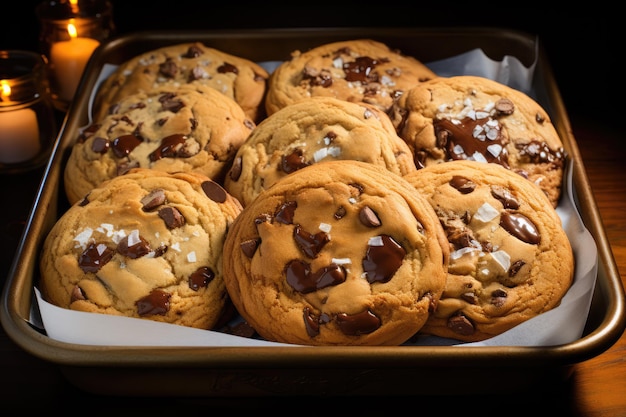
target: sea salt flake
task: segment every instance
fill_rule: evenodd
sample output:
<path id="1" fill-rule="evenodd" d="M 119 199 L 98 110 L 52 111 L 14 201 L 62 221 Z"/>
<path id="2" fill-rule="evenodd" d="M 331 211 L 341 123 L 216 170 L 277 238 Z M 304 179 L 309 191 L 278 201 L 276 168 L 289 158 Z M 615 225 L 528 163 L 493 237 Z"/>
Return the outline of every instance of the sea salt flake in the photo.
<path id="1" fill-rule="evenodd" d="M 332 227 L 330 224 L 326 223 L 320 223 L 319 228 L 319 230 L 324 231 L 322 232 L 328 233 L 330 232 Z"/>
<path id="2" fill-rule="evenodd" d="M 485 222 L 489 222 L 495 218 L 499 215 L 499 211 L 492 206 L 488 203 L 484 203 L 477 211 L 473 218 Z"/>
<path id="3" fill-rule="evenodd" d="M 381 236 L 374 236 L 369 239 L 368 244 L 370 246 L 382 246 L 384 245 Z"/>
<path id="4" fill-rule="evenodd" d="M 181 243 L 177 242 L 171 245 L 171 247 L 172 249 L 177 251 L 178 252 L 182 251 L 181 250 L 180 248 L 180 244 Z"/>
<path id="5" fill-rule="evenodd" d="M 332 258 L 330 262 L 338 265 L 343 265 L 350 264 L 352 263 L 350 258 Z"/>
<path id="6" fill-rule="evenodd" d="M 93 229 L 88 227 L 87 227 L 77 235 L 74 237 L 74 241 L 76 241 L 78 246 L 85 248 L 87 243 L 92 235 L 93 233 Z"/>
<path id="7" fill-rule="evenodd" d="M 485 157 L 480 152 L 476 152 L 472 155 L 471 159 L 478 162 L 482 162 L 486 163 L 487 161 Z"/>
<path id="8" fill-rule="evenodd" d="M 502 250 L 500 250 L 491 253 L 492 258 L 501 266 L 504 271 L 508 271 L 510 267 L 511 263 L 510 261 L 511 259 L 510 255 L 506 252 Z"/>
<path id="9" fill-rule="evenodd" d="M 452 260 L 456 260 L 460 258 L 464 255 L 470 253 L 472 253 L 478 251 L 478 249 L 473 247 L 465 247 L 457 250 L 451 253 L 450 252 L 450 257 Z"/>
<path id="10" fill-rule="evenodd" d="M 195 251 L 192 251 L 187 254 L 187 261 L 192 263 L 197 261 L 197 259 Z"/>
<path id="11" fill-rule="evenodd" d="M 488 152 L 494 156 L 494 157 L 498 157 L 502 151 L 502 146 L 498 144 L 492 144 L 487 147 Z"/>
<path id="12" fill-rule="evenodd" d="M 130 247 L 135 245 L 141 242 L 140 235 L 139 237 L 139 232 L 137 229 L 133 229 L 128 236 L 128 246 Z"/>

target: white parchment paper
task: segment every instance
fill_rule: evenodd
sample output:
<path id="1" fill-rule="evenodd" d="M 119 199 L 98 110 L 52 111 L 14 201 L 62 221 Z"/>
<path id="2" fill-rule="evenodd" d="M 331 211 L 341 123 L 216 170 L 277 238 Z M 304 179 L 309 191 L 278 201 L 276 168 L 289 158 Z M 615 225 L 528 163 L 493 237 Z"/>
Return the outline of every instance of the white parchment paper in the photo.
<path id="1" fill-rule="evenodd" d="M 573 249 L 576 262 L 574 282 L 558 307 L 529 320 L 498 336 L 477 343 L 466 343 L 430 336 L 420 336 L 406 345 L 507 346 L 548 346 L 570 343 L 581 337 L 588 315 L 593 295 L 598 266 L 597 248 L 593 238 L 582 222 L 573 197 L 572 168 L 570 161 L 566 171 L 562 197 L 557 210 Z M 108 346 L 297 346 L 271 342 L 152 321 L 148 319 L 138 319 L 72 311 L 57 307 L 43 300 L 39 291 L 34 288 L 36 304 L 30 320 L 35 324 L 43 327 L 50 338 L 67 343 Z M 490 78 L 532 95 L 532 83 L 535 66 L 526 67 L 515 57 L 507 56 L 501 61 L 495 61 L 486 56 L 479 48 L 461 55 L 428 64 L 431 69 L 441 76 L 466 75 L 476 75 Z M 99 80 L 106 78 L 115 68 L 111 65 L 104 65 Z M 271 72 L 280 62 L 260 63 Z"/>

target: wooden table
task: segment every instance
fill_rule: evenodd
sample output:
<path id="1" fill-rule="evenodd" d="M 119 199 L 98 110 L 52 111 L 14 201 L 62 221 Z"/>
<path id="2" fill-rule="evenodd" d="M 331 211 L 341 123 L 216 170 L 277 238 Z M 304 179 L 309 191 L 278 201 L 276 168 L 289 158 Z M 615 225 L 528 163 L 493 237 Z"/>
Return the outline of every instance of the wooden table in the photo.
<path id="1" fill-rule="evenodd" d="M 10 416 L 27 415 L 35 411 L 77 411 L 88 404 L 87 414 L 106 415 L 125 410 L 134 416 L 170 414 L 183 415 L 200 412 L 204 415 L 211 415 L 217 411 L 236 410 L 254 412 L 270 412 L 276 415 L 293 414 L 299 417 L 310 415 L 330 416 L 349 413 L 356 416 L 380 415 L 389 411 L 393 404 L 401 404 L 411 410 L 411 415 L 431 415 L 444 407 L 450 412 L 467 413 L 473 410 L 485 415 L 544 415 L 548 413 L 561 416 L 600 417 L 626 416 L 626 336 L 622 336 L 617 343 L 600 355 L 576 365 L 572 376 L 562 384 L 541 395 L 512 392 L 510 396 L 465 397 L 452 392 L 450 396 L 398 398 L 349 398 L 332 404 L 328 400 L 312 398 L 264 399 L 236 399 L 122 398 L 102 397 L 84 392 L 66 381 L 57 366 L 32 356 L 20 349 L 4 332 L 0 330 L 0 367 L 3 383 L 0 389 L 0 415 L 6 410 L 11 410 Z M 626 283 L 626 183 L 622 165 L 626 149 L 623 135 L 618 131 L 605 128 L 596 123 L 576 119 L 571 121 L 573 129 L 621 276 L 622 282 Z M 0 178 L 0 193 L 3 197 L 0 212 L 1 276 L 4 281 L 25 220 L 43 171 L 39 170 L 28 173 Z"/>

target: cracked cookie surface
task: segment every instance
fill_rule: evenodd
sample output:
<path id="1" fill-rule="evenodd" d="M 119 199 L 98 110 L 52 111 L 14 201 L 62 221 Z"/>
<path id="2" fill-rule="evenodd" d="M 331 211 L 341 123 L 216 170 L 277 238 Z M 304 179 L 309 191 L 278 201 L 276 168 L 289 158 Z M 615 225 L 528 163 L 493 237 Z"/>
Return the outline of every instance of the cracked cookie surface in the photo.
<path id="1" fill-rule="evenodd" d="M 149 92 L 160 87 L 175 87 L 191 83 L 198 83 L 211 87 L 232 99 L 240 105 L 250 119 L 256 122 L 264 115 L 263 100 L 267 85 L 268 72 L 261 66 L 254 62 L 196 42 L 189 42 L 165 46 L 139 54 L 118 66 L 114 72 L 104 80 L 97 92 L 94 103 L 94 121 L 98 121 L 112 112 L 122 98 L 138 92 Z"/>
<path id="2" fill-rule="evenodd" d="M 223 175 L 230 165 L 237 150 L 255 126 L 236 102 L 210 87 L 199 85 L 189 85 L 176 88 L 160 88 L 147 93 L 137 93 L 121 100 L 115 112 L 85 128 L 73 145 L 64 172 L 64 183 L 66 194 L 71 204 L 78 201 L 103 181 L 123 174 L 133 168 L 147 168 L 168 172 L 191 171 L 201 173 L 221 183 Z"/>
<path id="3" fill-rule="evenodd" d="M 566 155 L 561 140 L 547 113 L 533 98 L 522 92 L 490 79 L 474 76 L 439 77 L 419 84 L 401 96 L 388 113 L 398 133 L 412 149 L 418 167 L 454 160 L 472 160 L 497 163 L 519 173 L 540 186 L 556 208 L 561 193 Z"/>
<path id="4" fill-rule="evenodd" d="M 398 175 L 403 175 L 416 169 L 411 151 L 408 146 L 397 134 L 387 115 L 376 107 L 361 103 L 353 103 L 330 97 L 313 97 L 285 107 L 262 121 L 238 150 L 232 167 L 226 176 L 224 182 L 225 188 L 245 206 L 251 202 L 258 194 L 289 174 L 304 167 L 323 161 L 351 159 L 379 165 Z"/>
<path id="5" fill-rule="evenodd" d="M 435 307 L 445 284 L 448 249 L 441 225 L 427 201 L 403 178 L 379 166 L 357 161 L 346 160 L 321 162 L 299 170 L 280 180 L 245 207 L 233 224 L 225 242 L 224 277 L 228 291 L 238 312 L 260 335 L 269 340 L 303 345 L 400 345 L 417 332 Z"/>
<path id="6" fill-rule="evenodd" d="M 95 189 L 84 199 L 69 208 L 57 221 L 45 239 L 40 260 L 41 277 L 39 285 L 45 299 L 55 305 L 73 310 L 139 318 L 210 330 L 227 316 L 223 314 L 229 311 L 229 301 L 222 275 L 223 244 L 228 227 L 241 211 L 241 204 L 210 178 L 194 173 L 168 173 L 145 169 L 137 169 L 123 176 L 117 177 Z"/>
<path id="7" fill-rule="evenodd" d="M 422 168 L 406 176 L 406 180 L 427 198 L 437 214 L 446 233 L 450 249 L 447 284 L 437 308 L 420 332 L 465 341 L 479 341 L 499 334 L 558 305 L 572 283 L 574 274 L 574 257 L 570 243 L 557 213 L 546 196 L 539 187 L 498 164 L 472 161 L 451 161 Z"/>
<path id="8" fill-rule="evenodd" d="M 319 96 L 327 96 L 353 102 L 365 102 L 376 106 L 386 112 L 395 99 L 411 87 L 425 80 L 436 77 L 435 73 L 416 58 L 403 54 L 399 51 L 390 49 L 386 44 L 370 39 L 355 39 L 320 45 L 306 51 L 293 50 L 291 58 L 276 68 L 269 78 L 265 107 L 268 115 L 287 105 L 304 98 Z"/>

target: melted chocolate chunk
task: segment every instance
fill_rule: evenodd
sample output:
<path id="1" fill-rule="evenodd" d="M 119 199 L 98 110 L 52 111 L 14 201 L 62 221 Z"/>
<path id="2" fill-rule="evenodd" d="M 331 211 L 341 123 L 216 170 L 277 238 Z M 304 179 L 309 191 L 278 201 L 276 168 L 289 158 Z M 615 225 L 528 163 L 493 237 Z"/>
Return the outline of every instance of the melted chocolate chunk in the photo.
<path id="1" fill-rule="evenodd" d="M 310 258 L 315 258 L 326 244 L 331 240 L 328 234 L 322 231 L 315 234 L 312 234 L 302 229 L 301 225 L 296 225 L 293 232 L 293 236 L 296 244 L 305 255 Z"/>
<path id="2" fill-rule="evenodd" d="M 124 256 L 132 259 L 136 259 L 144 256 L 150 253 L 151 249 L 149 243 L 142 237 L 135 233 L 131 233 L 119 242 L 117 248 L 117 252 Z"/>
<path id="3" fill-rule="evenodd" d="M 506 211 L 501 214 L 500 222 L 500 226 L 510 234 L 522 241 L 531 244 L 539 244 L 541 239 L 537 228 L 532 221 L 522 214 Z"/>
<path id="4" fill-rule="evenodd" d="M 178 72 L 178 67 L 176 63 L 170 58 L 167 58 L 165 62 L 161 63 L 159 66 L 159 74 L 167 78 L 174 78 Z"/>
<path id="5" fill-rule="evenodd" d="M 164 315 L 170 310 L 170 301 L 171 295 L 159 289 L 155 289 L 148 295 L 140 299 L 136 302 L 137 312 L 139 316 L 154 315 Z"/>
<path id="6" fill-rule="evenodd" d="M 180 151 L 183 147 L 186 140 L 186 136 L 182 134 L 174 134 L 166 137 L 162 139 L 159 147 L 149 154 L 150 161 L 156 161 L 163 158 L 170 157 L 177 157 L 181 156 Z"/>
<path id="7" fill-rule="evenodd" d="M 295 215 L 295 211 L 297 207 L 297 201 L 288 201 L 280 205 L 274 215 L 275 220 L 280 223 L 287 224 L 292 224 L 294 215 Z"/>
<path id="8" fill-rule="evenodd" d="M 185 54 L 182 55 L 183 58 L 196 58 L 204 54 L 204 52 L 199 46 L 195 45 L 191 45 L 188 49 Z"/>
<path id="9" fill-rule="evenodd" d="M 240 246 L 243 252 L 246 257 L 251 258 L 253 257 L 261 241 L 259 238 L 255 238 L 257 239 L 249 239 L 244 241 L 240 243 Z"/>
<path id="10" fill-rule="evenodd" d="M 373 228 L 381 226 L 382 223 L 378 216 L 376 212 L 368 206 L 364 206 L 359 213 L 359 219 L 363 225 Z"/>
<path id="11" fill-rule="evenodd" d="M 502 289 L 497 289 L 492 292 L 491 297 L 491 304 L 497 307 L 501 307 L 505 304 L 507 296 L 507 292 Z"/>
<path id="12" fill-rule="evenodd" d="M 491 195 L 495 198 L 500 201 L 505 209 L 511 209 L 515 210 L 519 208 L 519 203 L 511 193 L 508 189 L 500 186 L 492 186 L 491 191 Z"/>
<path id="13" fill-rule="evenodd" d="M 209 199 L 217 203 L 224 203 L 227 198 L 227 192 L 217 183 L 211 180 L 212 181 L 204 181 L 201 185 L 202 189 Z"/>
<path id="14" fill-rule="evenodd" d="M 80 254 L 78 261 L 79 266 L 85 273 L 92 272 L 94 273 L 100 270 L 102 266 L 103 266 L 111 260 L 115 252 L 115 251 L 103 243 L 92 243 Z"/>
<path id="15" fill-rule="evenodd" d="M 225 63 L 218 67 L 217 69 L 218 73 L 231 73 L 238 74 L 238 68 L 232 64 L 228 63 L 225 62 Z"/>
<path id="16" fill-rule="evenodd" d="M 281 158 L 280 169 L 284 172 L 288 174 L 310 165 L 304 158 L 302 149 L 297 148 L 292 151 L 289 155 L 283 155 Z"/>
<path id="17" fill-rule="evenodd" d="M 141 199 L 142 209 L 145 211 L 149 211 L 165 203 L 165 194 L 163 189 L 155 189 Z"/>
<path id="18" fill-rule="evenodd" d="M 303 317 L 305 325 L 306 330 L 308 335 L 313 338 L 319 334 L 320 325 L 319 321 L 319 317 L 312 312 L 309 307 L 305 307 L 303 311 Z"/>
<path id="19" fill-rule="evenodd" d="M 108 139 L 101 137 L 95 137 L 93 141 L 92 142 L 91 148 L 93 152 L 97 153 L 104 154 L 108 151 L 110 147 L 110 143 Z"/>
<path id="20" fill-rule="evenodd" d="M 180 99 L 176 97 L 174 93 L 166 93 L 159 97 L 159 101 L 162 105 L 163 110 L 168 111 L 172 111 L 170 112 L 176 113 L 182 109 L 185 105 Z"/>
<path id="21" fill-rule="evenodd" d="M 342 218 L 346 215 L 347 212 L 344 206 L 340 206 L 336 211 L 333 216 L 336 220 L 338 220 Z"/>
<path id="22" fill-rule="evenodd" d="M 514 113 L 515 107 L 512 101 L 506 98 L 500 98 L 495 104 L 495 109 L 499 116 L 500 115 L 510 115 Z"/>
<path id="23" fill-rule="evenodd" d="M 121 158 L 128 156 L 138 145 L 142 143 L 142 139 L 139 137 L 131 134 L 127 134 L 118 137 L 113 140 L 112 147 L 113 152 L 116 157 Z"/>
<path id="24" fill-rule="evenodd" d="M 356 314 L 350 315 L 343 313 L 338 314 L 336 318 L 337 325 L 338 325 L 343 334 L 354 336 L 371 333 L 376 330 L 381 326 L 381 320 L 374 313 L 369 310 L 364 311 Z"/>
<path id="25" fill-rule="evenodd" d="M 323 288 L 340 284 L 345 281 L 347 275 L 345 269 L 341 266 L 333 263 L 314 272 L 311 271 L 310 264 L 297 259 L 289 262 L 285 268 L 286 281 L 294 290 L 304 294 L 316 291 Z"/>
<path id="26" fill-rule="evenodd" d="M 387 235 L 380 235 L 382 246 L 376 246 L 368 245 L 365 257 L 362 262 L 363 271 L 365 272 L 366 278 L 369 283 L 382 282 L 388 282 L 393 276 L 402 263 L 406 254 L 405 249 L 391 237 Z"/>
<path id="27" fill-rule="evenodd" d="M 526 263 L 526 262 L 522 260 L 518 260 L 514 262 L 513 262 L 508 271 L 508 276 L 511 277 L 515 277 L 519 271 Z"/>
<path id="28" fill-rule="evenodd" d="M 357 58 L 352 62 L 347 62 L 342 65 L 345 73 L 345 80 L 351 82 L 360 82 L 365 83 L 378 81 L 378 75 L 374 70 L 379 63 L 378 61 L 370 57 L 362 56 Z"/>
<path id="29" fill-rule="evenodd" d="M 450 186 L 456 189 L 462 194 L 468 194 L 474 191 L 477 185 L 472 181 L 464 177 L 459 176 L 455 175 L 449 182 Z"/>
<path id="30" fill-rule="evenodd" d="M 180 211 L 174 207 L 168 206 L 162 208 L 158 210 L 158 215 L 165 223 L 168 229 L 174 229 L 183 226 L 186 222 L 184 217 Z"/>
<path id="31" fill-rule="evenodd" d="M 457 314 L 450 317 L 448 321 L 447 325 L 451 330 L 460 335 L 468 336 L 473 334 L 475 330 L 473 324 L 468 318 L 461 314 Z"/>
<path id="32" fill-rule="evenodd" d="M 434 120 L 434 127 L 438 146 L 446 151 L 449 160 L 474 160 L 480 156 L 488 162 L 497 163 L 508 168 L 508 152 L 505 147 L 504 139 L 500 131 L 500 125 L 492 126 L 493 119 L 487 118 L 475 120 L 469 117 L 466 117 L 461 120 L 454 122 L 448 119 Z"/>
<path id="33" fill-rule="evenodd" d="M 188 285 L 192 290 L 197 291 L 201 288 L 207 287 L 210 282 L 215 278 L 215 273 L 208 267 L 204 266 L 199 268 L 193 273 L 191 275 L 188 280 Z"/>

